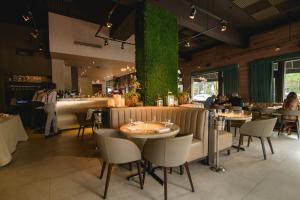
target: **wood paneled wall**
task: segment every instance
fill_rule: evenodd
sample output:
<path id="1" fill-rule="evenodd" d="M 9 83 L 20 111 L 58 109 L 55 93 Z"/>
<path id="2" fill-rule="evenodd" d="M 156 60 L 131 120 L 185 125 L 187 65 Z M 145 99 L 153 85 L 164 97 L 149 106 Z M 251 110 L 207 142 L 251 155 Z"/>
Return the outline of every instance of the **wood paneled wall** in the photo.
<path id="1" fill-rule="evenodd" d="M 300 21 L 294 23 L 277 28 L 270 31 L 266 32 L 256 35 L 250 36 L 249 47 L 247 48 L 239 48 L 226 45 L 221 45 L 198 53 L 193 55 L 192 61 L 183 63 L 180 64 L 180 68 L 183 73 L 183 81 L 185 90 L 189 88 L 191 83 L 191 73 L 198 71 L 204 71 L 211 68 L 223 66 L 233 64 L 239 64 L 240 86 L 240 94 L 244 99 L 249 100 L 249 87 L 248 64 L 252 60 L 270 57 L 289 53 L 297 51 L 300 51 Z M 275 49 L 278 45 L 280 47 L 280 51 L 275 51 Z"/>

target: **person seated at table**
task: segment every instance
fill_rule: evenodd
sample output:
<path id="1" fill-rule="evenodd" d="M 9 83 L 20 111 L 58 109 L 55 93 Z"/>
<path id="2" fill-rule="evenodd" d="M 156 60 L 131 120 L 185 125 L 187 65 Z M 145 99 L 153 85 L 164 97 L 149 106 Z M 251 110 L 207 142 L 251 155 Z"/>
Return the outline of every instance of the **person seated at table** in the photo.
<path id="1" fill-rule="evenodd" d="M 208 97 L 204 103 L 204 107 L 207 108 L 211 108 L 213 105 L 216 98 L 216 95 L 211 95 L 213 96 Z"/>
<path id="2" fill-rule="evenodd" d="M 243 107 L 243 101 L 241 97 L 239 97 L 238 93 L 234 92 L 229 100 L 229 104 L 230 102 L 231 106 L 234 106 Z"/>
<path id="3" fill-rule="evenodd" d="M 220 94 L 218 94 L 214 102 L 214 105 L 223 105 L 228 102 L 227 97 Z"/>
<path id="4" fill-rule="evenodd" d="M 299 102 L 297 94 L 294 92 L 290 92 L 287 96 L 283 103 L 282 109 L 294 111 L 300 110 L 300 102 Z M 292 125 L 290 125 L 286 122 L 284 122 L 284 125 L 283 130 L 287 130 L 289 136 L 291 133 L 291 131 Z M 284 116 L 284 119 L 287 120 L 296 120 L 296 117 L 292 116 Z M 298 119 L 300 119 L 299 116 Z"/>
<path id="5" fill-rule="evenodd" d="M 294 92 L 290 92 L 285 100 L 284 99 L 283 105 L 283 109 L 292 110 L 300 110 L 300 102 L 299 102 L 297 94 Z"/>

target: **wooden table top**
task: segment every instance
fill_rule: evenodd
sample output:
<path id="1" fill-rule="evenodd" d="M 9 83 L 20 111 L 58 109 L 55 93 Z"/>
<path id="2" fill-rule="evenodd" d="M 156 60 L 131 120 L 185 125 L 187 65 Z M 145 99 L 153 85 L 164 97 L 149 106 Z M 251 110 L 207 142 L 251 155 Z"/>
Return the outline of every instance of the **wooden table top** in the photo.
<path id="1" fill-rule="evenodd" d="M 133 124 L 127 124 L 120 127 L 120 131 L 125 135 L 130 138 L 139 138 L 146 139 L 161 138 L 170 137 L 174 136 L 178 134 L 180 130 L 179 126 L 175 124 L 167 124 L 159 122 L 147 122 L 143 123 L 144 122 L 135 125 Z M 159 132 L 159 130 L 164 130 L 164 128 L 170 128 L 170 130 L 168 131 L 163 132 Z"/>

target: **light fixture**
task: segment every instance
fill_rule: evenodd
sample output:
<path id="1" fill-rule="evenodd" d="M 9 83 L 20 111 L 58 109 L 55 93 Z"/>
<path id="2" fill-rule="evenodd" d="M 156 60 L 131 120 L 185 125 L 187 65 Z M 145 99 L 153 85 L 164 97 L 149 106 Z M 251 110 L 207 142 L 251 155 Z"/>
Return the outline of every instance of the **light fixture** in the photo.
<path id="1" fill-rule="evenodd" d="M 40 44 L 37 50 L 40 52 L 43 51 L 43 48 L 41 44 Z"/>
<path id="2" fill-rule="evenodd" d="M 191 5 L 191 11 L 189 17 L 190 19 L 194 19 L 197 12 L 196 7 L 195 5 Z"/>
<path id="3" fill-rule="evenodd" d="M 189 48 L 191 45 L 189 41 L 186 41 L 184 44 L 185 47 Z"/>
<path id="4" fill-rule="evenodd" d="M 274 51 L 277 52 L 281 50 L 279 45 L 276 45 Z"/>
<path id="5" fill-rule="evenodd" d="M 25 22 L 28 22 L 30 19 L 31 21 L 32 15 L 31 11 L 28 11 L 28 14 L 23 14 L 22 17 Z"/>
<path id="6" fill-rule="evenodd" d="M 112 26 L 112 24 L 109 20 L 106 24 L 107 29 L 108 28 L 111 28 Z"/>
<path id="7" fill-rule="evenodd" d="M 104 46 L 107 46 L 108 44 L 108 40 L 106 38 L 104 41 Z"/>
<path id="8" fill-rule="evenodd" d="M 95 64 L 95 61 L 92 61 L 92 64 Z"/>
<path id="9" fill-rule="evenodd" d="M 225 20 L 221 20 L 220 25 L 220 30 L 221 32 L 225 32 L 227 29 L 227 22 Z"/>
<path id="10" fill-rule="evenodd" d="M 122 42 L 121 45 L 121 49 L 124 49 L 124 44 L 126 43 Z"/>
<path id="11" fill-rule="evenodd" d="M 30 35 L 35 39 L 37 39 L 39 34 L 36 32 L 31 32 Z"/>

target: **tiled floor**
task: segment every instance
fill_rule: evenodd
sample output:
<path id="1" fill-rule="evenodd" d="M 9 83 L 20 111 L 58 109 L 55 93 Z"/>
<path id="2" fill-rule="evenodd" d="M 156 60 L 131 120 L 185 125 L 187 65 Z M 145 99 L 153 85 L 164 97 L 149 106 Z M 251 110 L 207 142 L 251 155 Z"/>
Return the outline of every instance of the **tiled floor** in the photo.
<path id="1" fill-rule="evenodd" d="M 29 200 L 33 199 L 42 200 L 70 199 L 74 200 L 79 199 L 87 200 L 102 199 L 104 187 L 104 181 L 97 178 L 100 168 L 100 163 L 94 150 L 95 144 L 90 134 L 83 142 L 76 140 L 76 131 L 68 131 L 56 137 L 45 139 L 40 135 L 30 133 L 29 141 L 19 144 L 13 156 L 13 162 L 9 165 L 0 169 L 0 200 Z M 227 173 L 217 173 L 210 171 L 208 167 L 196 162 L 190 164 L 191 171 L 196 191 L 195 193 L 190 192 L 187 176 L 182 176 L 176 173 L 169 175 L 168 193 L 170 199 L 201 199 L 205 200 L 218 199 L 243 199 L 247 200 L 254 199 L 300 199 L 300 141 L 296 137 L 283 135 L 279 137 L 274 133 L 273 144 L 276 153 L 272 156 L 267 145 L 268 160 L 264 162 L 259 141 L 255 139 L 250 148 L 238 153 L 233 149 L 231 156 L 221 156 L 221 163 L 227 168 Z M 146 177 L 144 189 L 140 191 L 137 180 L 128 181 L 124 178 L 135 171 L 129 171 L 122 167 L 114 167 L 108 195 L 108 199 L 134 200 L 139 199 L 163 199 L 163 187 L 150 177 Z M 161 171 L 157 171 L 160 176 Z"/>

